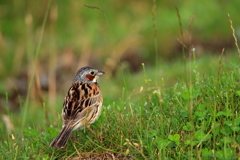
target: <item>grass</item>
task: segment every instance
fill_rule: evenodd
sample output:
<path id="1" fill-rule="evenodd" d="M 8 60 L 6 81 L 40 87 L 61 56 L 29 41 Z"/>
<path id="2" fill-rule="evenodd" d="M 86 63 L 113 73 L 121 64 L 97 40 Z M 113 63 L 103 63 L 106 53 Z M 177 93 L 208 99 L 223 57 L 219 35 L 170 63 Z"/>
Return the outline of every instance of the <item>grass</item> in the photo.
<path id="1" fill-rule="evenodd" d="M 28 93 L 29 97 L 23 101 L 24 96 L 18 95 L 21 107 L 19 112 L 6 111 L 3 115 L 10 119 L 0 122 L 0 159 L 71 159 L 79 157 L 94 159 L 98 157 L 109 159 L 114 157 L 122 159 L 237 159 L 240 155 L 240 100 L 240 78 L 239 53 L 223 51 L 221 56 L 215 55 L 203 55 L 195 57 L 195 53 L 190 53 L 189 60 L 186 55 L 187 48 L 183 48 L 183 59 L 167 61 L 158 56 L 159 45 L 159 38 L 156 34 L 164 32 L 158 30 L 158 23 L 157 16 L 159 12 L 156 7 L 159 3 L 153 0 L 152 14 L 153 34 L 146 34 L 153 39 L 148 43 L 155 43 L 151 53 L 155 53 L 155 65 L 142 64 L 142 71 L 133 74 L 119 59 L 117 41 L 122 35 L 122 30 L 112 25 L 114 21 L 113 15 L 104 12 L 105 21 L 104 26 L 110 30 L 111 34 L 107 39 L 109 39 L 117 58 L 117 63 L 121 64 L 121 68 L 113 77 L 109 77 L 107 72 L 99 81 L 104 97 L 104 104 L 102 114 L 98 121 L 93 124 L 92 128 L 100 135 L 104 136 L 104 140 L 96 137 L 86 130 L 74 131 L 73 137 L 69 139 L 67 146 L 63 149 L 50 148 L 49 145 L 58 133 L 62 125 L 61 116 L 61 111 L 64 93 L 54 93 L 57 79 L 55 68 L 57 52 L 46 48 L 46 41 L 41 46 L 41 37 L 34 57 L 31 53 L 34 47 L 31 17 L 26 17 L 28 34 L 27 46 L 28 56 L 27 63 L 31 75 L 30 79 L 38 81 L 38 66 L 45 57 L 42 54 L 41 50 L 54 53 L 50 55 L 48 60 L 50 76 L 50 90 L 34 94 L 30 82 Z M 58 24 L 62 21 L 55 22 L 53 17 L 47 27 L 49 35 L 59 33 L 53 28 L 57 26 L 57 30 L 64 31 L 65 39 L 60 39 L 58 44 L 65 44 L 67 40 L 77 46 L 79 42 L 75 42 L 76 36 L 69 30 L 65 30 L 64 25 Z M 92 30 L 85 33 L 91 33 L 87 41 L 92 41 L 95 33 L 96 21 L 89 19 Z M 181 12 L 176 8 L 180 26 L 181 34 L 181 42 L 184 43 L 183 30 L 185 22 L 181 23 Z M 101 45 L 106 39 L 99 43 L 99 35 L 95 35 L 97 40 L 93 43 L 98 47 L 104 48 Z M 10 107 L 9 97 L 11 93 L 6 92 L 5 105 Z M 74 8 L 72 12 L 62 11 L 59 17 L 63 18 L 63 13 L 76 14 Z M 4 65 L 11 66 L 17 70 L 13 62 L 4 62 Z M 5 125 L 13 124 L 14 129 L 7 130 Z M 88 9 L 95 9 L 100 12 L 95 6 L 88 5 Z M 86 12 L 84 16 L 92 16 L 93 12 Z M 66 92 L 68 88 L 63 85 L 60 87 Z M 88 51 L 91 45 L 87 46 L 83 51 Z M 54 41 L 54 36 L 45 36 Z M 53 41 L 50 46 L 57 49 Z M 72 5 L 80 3 L 71 1 Z M 233 33 L 237 48 L 235 32 Z M 50 14 L 54 15 L 54 7 Z M 190 28 L 195 28 L 190 23 Z M 105 54 L 101 57 L 110 56 Z M 62 2 L 60 6 L 66 4 Z M 98 8 L 104 10 L 102 6 Z M 6 87 L 1 84 L 1 88 Z M 39 35 L 43 36 L 43 32 Z"/>
<path id="2" fill-rule="evenodd" d="M 103 90 L 104 96 L 104 106 L 102 114 L 100 118 L 92 127 L 97 133 L 103 135 L 105 139 L 99 139 L 87 131 L 76 131 L 72 134 L 76 137 L 69 140 L 66 148 L 62 149 L 58 149 L 48 148 L 49 144 L 57 134 L 61 127 L 61 104 L 62 98 L 57 99 L 59 104 L 55 106 L 48 107 L 50 122 L 51 125 L 46 124 L 44 110 L 40 107 L 29 107 L 25 127 L 21 127 L 21 122 L 19 122 L 19 117 L 23 118 L 24 112 L 16 113 L 9 113 L 10 118 L 15 126 L 15 130 L 11 132 L 1 131 L 5 138 L 1 143 L 1 159 L 65 159 L 99 153 L 98 157 L 110 153 L 127 158 L 140 159 L 235 159 L 239 156 L 240 130 L 239 105 L 240 87 L 239 66 L 235 65 L 236 68 L 229 68 L 229 63 L 222 62 L 223 64 L 219 79 L 217 74 L 218 67 L 218 63 L 209 71 L 210 66 L 206 66 L 207 58 L 203 60 L 196 59 L 194 71 L 192 71 L 192 82 L 187 85 L 180 75 L 175 75 L 178 79 L 169 87 L 164 86 L 164 77 L 161 83 L 155 85 L 154 79 L 156 72 L 155 68 L 145 68 L 145 74 L 142 72 L 134 78 L 130 74 L 126 74 L 126 81 L 128 86 L 134 81 L 135 83 L 128 95 L 124 95 L 123 98 L 115 102 L 108 98 L 107 84 L 100 80 L 100 84 Z M 183 69 L 181 63 L 175 62 L 174 69 L 170 68 L 168 63 L 161 64 L 164 73 L 173 73 Z M 203 69 L 201 61 L 205 62 L 205 69 Z M 5 124 L 1 123 L 2 129 Z"/>

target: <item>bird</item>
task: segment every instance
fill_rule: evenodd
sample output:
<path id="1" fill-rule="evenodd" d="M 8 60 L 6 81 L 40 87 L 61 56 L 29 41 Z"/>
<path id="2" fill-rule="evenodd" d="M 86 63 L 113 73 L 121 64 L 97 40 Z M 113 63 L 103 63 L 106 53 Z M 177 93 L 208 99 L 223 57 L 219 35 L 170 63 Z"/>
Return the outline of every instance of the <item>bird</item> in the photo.
<path id="1" fill-rule="evenodd" d="M 88 66 L 79 69 L 74 77 L 71 85 L 64 100 L 63 105 L 62 112 L 63 126 L 60 132 L 56 138 L 51 142 L 50 147 L 63 148 L 65 147 L 69 137 L 74 130 L 87 128 L 91 132 L 94 134 L 96 133 L 89 126 L 96 121 L 99 117 L 101 112 L 103 100 L 102 93 L 98 84 L 98 77 L 106 73 L 104 72 Z"/>

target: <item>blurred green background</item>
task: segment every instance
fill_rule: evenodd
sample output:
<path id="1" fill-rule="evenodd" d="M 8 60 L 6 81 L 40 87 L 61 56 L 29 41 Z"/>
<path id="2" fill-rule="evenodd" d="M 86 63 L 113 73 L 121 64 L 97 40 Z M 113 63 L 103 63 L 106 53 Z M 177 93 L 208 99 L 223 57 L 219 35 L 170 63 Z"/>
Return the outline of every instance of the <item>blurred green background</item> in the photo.
<path id="1" fill-rule="evenodd" d="M 60 158 L 64 159 L 77 156 L 81 153 L 101 153 L 107 151 L 121 152 L 146 159 L 162 158 L 179 159 L 208 157 L 225 159 L 239 156 L 239 108 L 239 83 L 240 54 L 237 49 L 229 20 L 231 19 L 237 38 L 240 39 L 240 0 L 169 0 L 128 0 L 109 1 L 89 0 L 50 0 L 27 0 L 0 0 L 0 138 L 0 157 L 8 159 L 53 159 Z M 47 147 L 61 127 L 61 110 L 63 101 L 72 80 L 78 69 L 84 66 L 91 66 L 107 73 L 99 78 L 99 82 L 103 95 L 103 114 L 93 127 L 106 137 L 104 141 L 93 138 L 94 143 L 80 132 L 73 133 L 80 134 L 79 140 L 69 144 L 68 148 L 61 150 L 51 149 Z M 130 141 L 135 142 L 139 147 L 131 145 Z"/>
<path id="2" fill-rule="evenodd" d="M 142 63 L 144 63 L 148 72 L 154 71 L 153 75 L 159 75 L 170 80 L 166 82 L 168 86 L 174 83 L 173 79 L 177 79 L 181 73 L 178 66 L 175 67 L 176 62 L 182 61 L 182 47 L 186 46 L 185 51 L 187 58 L 193 46 L 196 50 L 197 59 L 204 57 L 208 60 L 215 56 L 219 56 L 225 47 L 225 57 L 231 57 L 232 53 L 237 54 L 227 13 L 229 13 L 238 38 L 240 37 L 240 23 L 239 14 L 240 0 L 234 0 L 229 1 L 219 0 L 204 0 L 200 1 L 194 0 L 190 1 L 186 0 L 176 1 L 144 1 L 134 0 L 128 1 L 124 0 L 120 1 L 102 1 L 52 0 L 43 35 L 41 29 L 48 5 L 48 0 L 35 1 L 31 0 L 22 1 L 16 0 L 0 0 L 0 104 L 2 109 L 8 106 L 14 110 L 24 103 L 28 90 L 31 75 L 35 74 L 35 80 L 31 90 L 30 99 L 30 103 L 47 102 L 48 106 L 54 105 L 57 103 L 61 104 L 66 91 L 70 85 L 72 79 L 74 75 L 79 68 L 87 65 L 95 67 L 106 72 L 106 75 L 100 80 L 104 93 L 108 95 L 107 100 L 119 100 L 124 84 L 121 73 L 127 74 L 127 87 L 140 89 L 139 83 L 132 83 L 132 75 L 142 75 Z M 41 38 L 42 35 L 42 41 L 38 55 L 36 57 L 37 46 Z M 156 73 L 154 68 L 158 62 L 160 72 Z M 179 18 L 176 9 L 176 7 L 179 11 L 182 26 L 179 25 Z M 209 61 L 202 61 L 202 66 L 209 65 Z M 165 68 L 172 69 L 169 73 L 164 73 Z M 94 6 L 100 9 L 88 7 L 84 5 Z M 174 78 L 169 75 L 174 73 Z M 166 66 L 160 66 L 163 62 Z M 181 26 L 183 34 L 181 35 Z M 141 77 L 135 81 L 141 80 Z M 61 100 L 57 100 L 59 96 Z"/>

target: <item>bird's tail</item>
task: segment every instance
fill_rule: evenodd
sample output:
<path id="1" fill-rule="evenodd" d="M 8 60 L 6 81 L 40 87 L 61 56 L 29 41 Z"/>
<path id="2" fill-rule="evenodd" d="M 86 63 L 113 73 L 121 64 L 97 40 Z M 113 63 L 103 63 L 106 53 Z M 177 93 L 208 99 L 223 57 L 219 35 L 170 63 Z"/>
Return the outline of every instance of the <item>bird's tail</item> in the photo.
<path id="1" fill-rule="evenodd" d="M 63 127 L 61 131 L 55 139 L 51 142 L 50 147 L 63 148 L 64 148 L 70 135 L 73 130 L 73 127 L 71 127 L 68 125 L 67 125 Z"/>

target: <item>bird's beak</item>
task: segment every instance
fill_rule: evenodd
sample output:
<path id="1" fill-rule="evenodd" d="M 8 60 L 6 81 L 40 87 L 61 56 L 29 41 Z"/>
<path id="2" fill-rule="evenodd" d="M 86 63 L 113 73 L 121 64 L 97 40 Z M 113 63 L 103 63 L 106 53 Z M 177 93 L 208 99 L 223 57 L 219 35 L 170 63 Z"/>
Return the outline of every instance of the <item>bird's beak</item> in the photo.
<path id="1" fill-rule="evenodd" d="M 102 71 L 98 71 L 97 75 L 99 76 L 104 74 L 106 73 Z"/>

